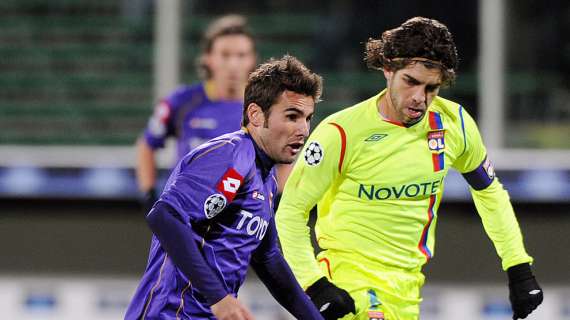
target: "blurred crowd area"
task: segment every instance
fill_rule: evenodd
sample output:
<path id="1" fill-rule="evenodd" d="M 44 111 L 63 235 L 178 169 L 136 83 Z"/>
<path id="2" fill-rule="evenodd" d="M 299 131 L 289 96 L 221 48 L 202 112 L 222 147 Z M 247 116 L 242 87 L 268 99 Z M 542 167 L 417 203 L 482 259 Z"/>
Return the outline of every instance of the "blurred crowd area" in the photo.
<path id="1" fill-rule="evenodd" d="M 154 29 L 157 2 L 150 0 L 81 0 L 5 0 L 0 3 L 0 91 L 0 145 L 132 145 L 144 126 L 158 97 L 153 96 L 154 77 L 153 60 L 155 37 Z M 324 102 L 319 106 L 316 122 L 331 113 L 374 94 L 385 85 L 381 73 L 368 71 L 362 61 L 363 43 L 370 37 L 378 37 L 382 31 L 396 26 L 412 16 L 421 15 L 439 19 L 447 25 L 455 36 L 460 56 L 459 76 L 455 85 L 442 91 L 440 95 L 460 102 L 475 116 L 479 114 L 478 66 L 486 61 L 479 61 L 479 1 L 468 1 L 458 5 L 456 1 L 444 0 L 435 2 L 415 0 L 389 1 L 360 0 L 300 1 L 268 0 L 230 1 L 211 0 L 207 1 L 182 1 L 181 32 L 181 82 L 188 83 L 198 80 L 195 65 L 201 32 L 213 18 L 226 13 L 239 13 L 247 16 L 258 41 L 259 61 L 289 53 L 299 57 L 325 78 Z M 505 100 L 505 147 L 570 149 L 570 36 L 570 1 L 505 0 L 506 47 Z"/>

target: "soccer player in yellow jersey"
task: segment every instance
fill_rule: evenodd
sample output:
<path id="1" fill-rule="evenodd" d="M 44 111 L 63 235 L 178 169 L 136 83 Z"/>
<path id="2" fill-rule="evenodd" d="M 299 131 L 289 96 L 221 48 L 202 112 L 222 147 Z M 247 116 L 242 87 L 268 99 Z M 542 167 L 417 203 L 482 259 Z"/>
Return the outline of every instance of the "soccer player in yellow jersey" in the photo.
<path id="1" fill-rule="evenodd" d="M 279 235 L 284 254 L 296 277 L 326 319 L 365 319 L 410 320 L 419 318 L 420 289 L 425 281 L 420 269 L 433 256 L 437 213 L 443 192 L 443 181 L 450 167 L 461 172 L 469 184 L 475 204 L 485 229 L 502 261 L 502 267 L 508 273 L 513 319 L 524 318 L 542 302 L 543 294 L 531 271 L 532 258 L 526 253 L 521 233 L 508 196 L 495 174 L 475 122 L 461 104 L 438 97 L 439 88 L 454 81 L 458 57 L 452 36 L 445 25 L 432 19 L 416 17 L 391 30 L 384 32 L 380 39 L 370 39 L 366 45 L 366 62 L 370 68 L 382 71 L 387 81 L 387 88 L 375 96 L 327 117 L 312 133 L 286 184 L 276 218 Z M 316 204 L 319 211 L 315 229 L 318 245 L 324 250 L 314 257 L 307 225 L 309 212 Z"/>

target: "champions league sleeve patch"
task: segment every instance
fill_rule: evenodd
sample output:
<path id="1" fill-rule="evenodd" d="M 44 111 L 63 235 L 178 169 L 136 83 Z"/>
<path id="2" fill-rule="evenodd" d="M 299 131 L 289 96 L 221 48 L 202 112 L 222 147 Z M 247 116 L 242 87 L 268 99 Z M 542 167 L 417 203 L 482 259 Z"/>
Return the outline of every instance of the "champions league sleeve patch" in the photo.
<path id="1" fill-rule="evenodd" d="M 208 197 L 204 203 L 204 212 L 207 219 L 211 219 L 221 212 L 226 206 L 227 202 L 226 198 L 224 195 L 220 194 L 213 194 Z"/>
<path id="2" fill-rule="evenodd" d="M 305 150 L 304 155 L 305 162 L 310 166 L 316 166 L 321 162 L 324 157 L 324 150 L 318 142 L 314 141 L 312 141 Z"/>
<path id="3" fill-rule="evenodd" d="M 482 190 L 488 187 L 493 181 L 495 177 L 495 171 L 493 166 L 489 159 L 486 157 L 480 165 L 474 170 L 470 172 L 462 174 L 471 187 L 476 190 Z"/>

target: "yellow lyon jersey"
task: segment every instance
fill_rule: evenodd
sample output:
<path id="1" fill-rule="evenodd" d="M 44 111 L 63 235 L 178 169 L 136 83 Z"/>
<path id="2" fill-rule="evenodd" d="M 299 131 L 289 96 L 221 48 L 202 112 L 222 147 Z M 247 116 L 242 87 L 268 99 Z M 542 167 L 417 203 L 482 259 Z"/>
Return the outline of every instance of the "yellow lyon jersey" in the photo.
<path id="1" fill-rule="evenodd" d="M 311 134 L 286 184 L 276 218 L 279 235 L 284 254 L 302 286 L 306 287 L 324 275 L 315 259 L 309 237 L 309 230 L 306 225 L 311 208 L 318 203 L 317 238 L 320 248 L 349 253 L 365 265 L 380 264 L 418 273 L 422 266 L 433 256 L 437 213 L 443 191 L 444 178 L 451 167 L 462 173 L 470 184 L 473 197 L 487 233 L 493 242 L 503 262 L 503 268 L 532 260 L 525 251 L 520 231 L 507 193 L 495 177 L 475 122 L 461 106 L 451 101 L 436 97 L 421 121 L 410 127 L 383 120 L 377 110 L 378 101 L 385 92 L 327 117 Z"/>

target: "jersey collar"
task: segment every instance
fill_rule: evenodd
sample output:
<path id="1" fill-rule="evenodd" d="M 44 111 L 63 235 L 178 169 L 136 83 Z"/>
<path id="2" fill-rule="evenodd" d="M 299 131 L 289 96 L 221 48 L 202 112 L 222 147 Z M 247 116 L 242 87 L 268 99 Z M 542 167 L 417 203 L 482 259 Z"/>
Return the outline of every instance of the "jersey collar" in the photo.
<path id="1" fill-rule="evenodd" d="M 206 97 L 209 101 L 214 102 L 241 102 L 241 100 L 235 99 L 220 99 L 218 95 L 216 93 L 216 86 L 213 80 L 206 80 L 203 84 L 203 89 Z"/>
<path id="2" fill-rule="evenodd" d="M 425 122 L 425 118 L 427 118 L 427 115 L 429 111 L 429 105 L 421 120 L 413 124 L 409 125 L 404 124 L 404 123 L 388 119 L 381 114 L 378 109 L 378 103 L 381 98 L 386 94 L 387 90 L 388 89 L 383 89 L 376 97 L 376 99 L 374 99 L 374 108 L 375 112 L 382 121 L 405 128 L 410 128 L 415 127 L 419 124 Z"/>

